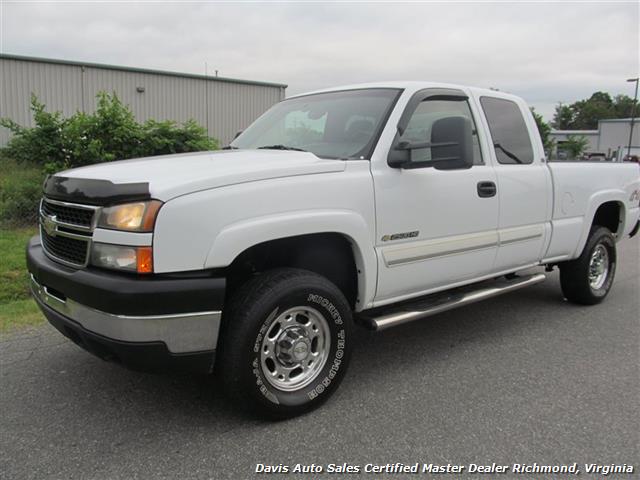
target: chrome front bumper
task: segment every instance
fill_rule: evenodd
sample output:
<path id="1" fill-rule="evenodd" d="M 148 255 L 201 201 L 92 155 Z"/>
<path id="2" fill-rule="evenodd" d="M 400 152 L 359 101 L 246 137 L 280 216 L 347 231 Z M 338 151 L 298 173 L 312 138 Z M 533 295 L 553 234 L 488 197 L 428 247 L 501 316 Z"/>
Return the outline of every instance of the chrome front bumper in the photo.
<path id="1" fill-rule="evenodd" d="M 83 305 L 69 298 L 61 298 L 45 286 L 39 284 L 31 274 L 31 289 L 34 297 L 38 303 L 75 322 L 88 331 L 110 339 L 127 342 L 163 342 L 171 354 L 180 354 L 215 350 L 219 333 L 222 311 L 211 311 L 162 315 L 136 316 L 114 314 L 101 311 Z"/>

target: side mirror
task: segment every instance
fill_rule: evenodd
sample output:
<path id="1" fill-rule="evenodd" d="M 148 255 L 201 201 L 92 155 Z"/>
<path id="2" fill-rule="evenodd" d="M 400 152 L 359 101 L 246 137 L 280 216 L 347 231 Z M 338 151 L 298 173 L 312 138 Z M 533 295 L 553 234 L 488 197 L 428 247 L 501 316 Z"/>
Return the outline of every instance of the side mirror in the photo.
<path id="1" fill-rule="evenodd" d="M 462 116 L 454 116 L 440 119 L 433 123 L 431 134 L 431 141 L 432 145 L 439 145 L 438 149 L 432 147 L 432 162 L 437 169 L 461 169 L 473 167 L 473 146 L 472 127 L 470 119 Z"/>
<path id="2" fill-rule="evenodd" d="M 391 167 L 406 169 L 432 167 L 442 170 L 461 169 L 470 168 L 473 164 L 473 148 L 472 127 L 470 119 L 462 116 L 440 118 L 432 124 L 430 141 L 417 143 L 399 142 L 391 151 L 388 158 L 388 163 Z M 414 160 L 414 150 L 430 149 L 430 160 Z"/>

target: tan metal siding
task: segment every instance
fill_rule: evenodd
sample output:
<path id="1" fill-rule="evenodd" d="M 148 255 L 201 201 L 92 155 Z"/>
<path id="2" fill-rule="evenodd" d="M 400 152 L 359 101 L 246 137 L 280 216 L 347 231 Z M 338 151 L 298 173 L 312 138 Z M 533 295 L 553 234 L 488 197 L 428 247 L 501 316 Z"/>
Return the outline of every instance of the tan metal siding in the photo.
<path id="1" fill-rule="evenodd" d="M 115 92 L 122 101 L 129 106 L 139 121 L 150 119 L 183 122 L 192 118 L 208 129 L 209 135 L 219 139 L 222 146 L 232 140 L 237 131 L 242 130 L 271 106 L 284 98 L 285 89 L 281 86 L 244 83 L 193 76 L 182 77 L 174 74 L 148 73 L 110 67 L 87 66 L 39 61 L 0 58 L 0 116 L 10 118 L 22 125 L 33 126 L 33 120 L 29 107 L 29 96 L 33 91 L 46 106 L 48 111 L 62 111 L 65 117 L 79 111 L 94 112 L 96 105 L 96 94 L 101 91 Z M 9 137 L 9 131 L 0 127 L 0 145 L 4 145 Z M 137 87 L 143 87 L 145 92 L 138 92 Z"/>
<path id="2" fill-rule="evenodd" d="M 244 129 L 271 106 L 284 98 L 284 91 L 280 88 L 265 89 L 259 86 L 238 84 L 209 82 L 208 88 L 209 104 L 209 127 L 211 131 L 219 132 L 220 137 L 230 141 L 235 136 L 237 132 Z"/>
<path id="3" fill-rule="evenodd" d="M 0 59 L 0 117 L 7 117 L 22 125 L 32 125 L 32 115 L 30 111 L 30 97 L 32 93 L 36 94 L 41 102 L 46 105 L 48 111 L 60 111 L 66 116 L 71 115 L 82 108 L 81 101 L 81 92 L 80 71 L 79 67 L 50 64 L 37 64 L 30 62 Z M 0 127 L 0 145 L 4 145 L 8 139 L 10 134 L 5 128 Z"/>

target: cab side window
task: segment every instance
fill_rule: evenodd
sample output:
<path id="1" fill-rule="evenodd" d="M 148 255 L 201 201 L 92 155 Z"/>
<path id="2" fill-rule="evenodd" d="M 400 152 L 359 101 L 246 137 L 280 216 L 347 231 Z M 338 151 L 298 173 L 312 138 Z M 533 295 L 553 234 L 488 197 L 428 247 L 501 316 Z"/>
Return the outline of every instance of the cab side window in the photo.
<path id="1" fill-rule="evenodd" d="M 400 140 L 412 143 L 417 143 L 424 142 L 431 138 L 431 128 L 435 121 L 448 117 L 462 116 L 470 120 L 472 127 L 473 149 L 474 154 L 473 161 L 473 165 L 481 165 L 484 163 L 482 158 L 476 126 L 467 101 L 465 100 L 432 100 L 426 99 L 419 104 L 411 117 L 407 126 Z M 431 160 L 431 148 L 413 150 L 413 161 L 427 161 Z"/>
<path id="2" fill-rule="evenodd" d="M 501 164 L 532 164 L 534 156 L 530 136 L 520 109 L 516 103 L 505 99 L 490 97 L 482 97 L 480 101 L 489 126 L 497 160 Z"/>

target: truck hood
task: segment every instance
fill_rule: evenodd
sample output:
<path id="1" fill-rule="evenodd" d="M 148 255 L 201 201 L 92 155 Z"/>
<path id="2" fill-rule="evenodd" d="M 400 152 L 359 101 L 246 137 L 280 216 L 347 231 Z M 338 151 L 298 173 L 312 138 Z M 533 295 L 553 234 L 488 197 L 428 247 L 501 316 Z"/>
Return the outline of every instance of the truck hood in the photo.
<path id="1" fill-rule="evenodd" d="M 236 184 L 292 176 L 327 173 L 343 171 L 346 166 L 343 160 L 322 159 L 311 153 L 294 151 L 270 150 L 227 150 L 223 151 L 177 154 L 111 162 L 63 171 L 50 178 L 45 185 L 55 183 L 58 192 L 78 193 L 78 202 L 89 195 L 81 193 L 83 181 L 102 181 L 103 186 L 113 184 L 113 190 L 123 191 L 130 185 L 147 188 L 150 197 L 164 201 L 178 196 L 203 190 Z"/>

